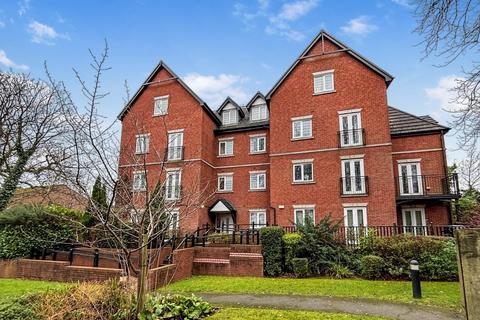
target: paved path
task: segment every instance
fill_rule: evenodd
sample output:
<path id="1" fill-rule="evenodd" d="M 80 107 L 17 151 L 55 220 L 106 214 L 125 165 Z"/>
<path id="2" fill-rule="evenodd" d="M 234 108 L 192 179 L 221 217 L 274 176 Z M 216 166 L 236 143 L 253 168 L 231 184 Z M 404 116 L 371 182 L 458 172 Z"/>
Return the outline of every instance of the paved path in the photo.
<path id="1" fill-rule="evenodd" d="M 281 296 L 237 294 L 219 294 L 195 293 L 207 301 L 216 304 L 221 304 L 233 306 L 260 307 L 269 307 L 279 309 L 290 309 L 333 312 L 339 312 L 364 315 L 381 316 L 392 319 L 409 320 L 442 320 L 463 319 L 460 315 L 446 311 L 415 305 L 388 303 L 383 301 L 376 301 L 360 299 L 336 298 L 326 297 L 290 296 Z"/>

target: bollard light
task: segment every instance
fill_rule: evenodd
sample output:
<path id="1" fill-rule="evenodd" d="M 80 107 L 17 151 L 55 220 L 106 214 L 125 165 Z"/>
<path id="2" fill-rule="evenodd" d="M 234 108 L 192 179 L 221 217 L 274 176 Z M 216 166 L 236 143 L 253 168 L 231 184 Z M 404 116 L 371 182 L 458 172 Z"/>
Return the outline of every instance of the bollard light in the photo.
<path id="1" fill-rule="evenodd" d="M 419 265 L 418 261 L 414 260 L 410 260 L 410 270 L 412 282 L 412 288 L 413 298 L 418 299 L 422 298 L 421 289 L 420 274 L 419 269 Z"/>

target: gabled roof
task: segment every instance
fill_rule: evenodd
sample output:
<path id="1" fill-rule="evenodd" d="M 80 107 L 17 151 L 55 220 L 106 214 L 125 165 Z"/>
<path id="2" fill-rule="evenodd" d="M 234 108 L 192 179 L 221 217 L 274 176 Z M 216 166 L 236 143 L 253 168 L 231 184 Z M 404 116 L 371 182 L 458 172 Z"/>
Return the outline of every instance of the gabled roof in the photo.
<path id="1" fill-rule="evenodd" d="M 264 95 L 259 91 L 258 90 L 249 102 L 248 102 L 246 106 L 245 106 L 247 110 L 249 110 L 253 103 L 259 98 L 264 99 L 262 100 L 266 101 L 266 99 Z"/>
<path id="2" fill-rule="evenodd" d="M 164 69 L 173 76 L 169 80 L 174 80 L 178 81 L 181 86 L 196 100 L 202 107 L 212 119 L 215 123 L 220 124 L 220 119 L 216 115 L 200 97 L 179 77 L 167 66 L 163 60 L 160 61 L 154 70 L 150 74 L 144 82 L 133 96 L 128 102 L 122 110 L 117 117 L 121 121 L 125 115 L 129 110 L 132 105 L 140 95 L 147 86 L 152 83 L 152 81 L 155 76 L 161 69 Z"/>
<path id="3" fill-rule="evenodd" d="M 421 134 L 439 131 L 445 133 L 451 129 L 447 127 L 439 124 L 439 123 L 429 116 L 416 116 L 409 113 L 390 106 L 388 108 L 389 113 L 390 131 L 392 136 L 410 135 Z"/>
<path id="4" fill-rule="evenodd" d="M 243 119 L 244 115 L 245 117 L 245 113 L 242 109 L 232 98 L 228 96 L 218 109 L 217 112 L 219 115 L 223 109 L 230 103 L 231 104 L 237 109 Z"/>
<path id="5" fill-rule="evenodd" d="M 217 199 L 219 200 L 215 201 L 213 205 L 209 208 L 209 212 L 213 213 L 220 212 L 226 212 L 235 213 L 236 211 L 235 207 L 227 200 L 225 199 Z"/>
<path id="6" fill-rule="evenodd" d="M 380 75 L 384 78 L 388 86 L 390 84 L 394 77 L 384 70 L 355 51 L 350 48 L 346 45 L 322 29 L 306 48 L 295 61 L 287 70 L 267 94 L 265 98 L 270 99 L 272 95 L 281 84 L 302 59 L 306 57 L 307 54 L 310 50 L 318 41 L 322 41 L 325 39 L 327 39 L 339 47 L 341 51 L 343 51 L 349 54 L 356 59 Z"/>

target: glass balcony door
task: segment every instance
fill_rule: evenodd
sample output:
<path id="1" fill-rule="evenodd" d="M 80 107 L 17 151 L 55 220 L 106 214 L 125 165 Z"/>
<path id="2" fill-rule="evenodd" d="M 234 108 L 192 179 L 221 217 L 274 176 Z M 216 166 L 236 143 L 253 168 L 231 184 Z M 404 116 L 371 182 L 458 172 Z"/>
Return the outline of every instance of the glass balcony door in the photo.
<path id="1" fill-rule="evenodd" d="M 422 195 L 423 193 L 422 177 L 421 174 L 420 163 L 416 162 L 409 163 L 401 163 L 398 165 L 399 171 L 399 181 L 400 195 Z"/>

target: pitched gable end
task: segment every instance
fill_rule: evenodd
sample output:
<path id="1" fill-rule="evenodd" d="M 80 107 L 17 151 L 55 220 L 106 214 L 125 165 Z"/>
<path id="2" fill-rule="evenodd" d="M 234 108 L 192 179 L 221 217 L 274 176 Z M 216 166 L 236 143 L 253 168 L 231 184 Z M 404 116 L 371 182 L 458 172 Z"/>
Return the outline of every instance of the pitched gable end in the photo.
<path id="1" fill-rule="evenodd" d="M 217 113 L 220 115 L 223 109 L 229 105 L 230 104 L 236 108 L 242 118 L 246 115 L 245 114 L 241 107 L 231 98 L 229 97 L 228 96 L 219 108 L 218 107 Z"/>

